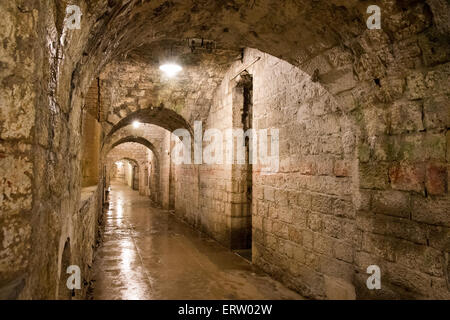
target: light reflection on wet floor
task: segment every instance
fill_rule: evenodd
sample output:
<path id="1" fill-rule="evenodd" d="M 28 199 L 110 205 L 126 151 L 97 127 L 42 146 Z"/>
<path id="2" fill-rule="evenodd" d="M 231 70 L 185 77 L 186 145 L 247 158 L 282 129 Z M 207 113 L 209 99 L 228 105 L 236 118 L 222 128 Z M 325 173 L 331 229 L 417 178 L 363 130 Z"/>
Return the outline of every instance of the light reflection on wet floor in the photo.
<path id="1" fill-rule="evenodd" d="M 252 266 L 242 258 L 223 247 L 213 240 L 198 232 L 165 211 L 152 207 L 148 198 L 140 195 L 127 186 L 120 184 L 112 184 L 110 196 L 110 207 L 105 216 L 104 240 L 97 253 L 94 265 L 94 284 L 93 299 L 298 299 L 302 297 L 290 290 Z"/>

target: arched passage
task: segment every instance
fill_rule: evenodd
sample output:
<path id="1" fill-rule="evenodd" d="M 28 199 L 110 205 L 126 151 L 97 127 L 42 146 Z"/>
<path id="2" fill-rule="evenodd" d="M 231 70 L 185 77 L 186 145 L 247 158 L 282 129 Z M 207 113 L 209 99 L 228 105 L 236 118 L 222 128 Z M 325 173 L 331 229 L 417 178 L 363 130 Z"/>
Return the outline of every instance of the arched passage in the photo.
<path id="1" fill-rule="evenodd" d="M 115 181 L 119 181 L 129 186 L 131 189 L 139 191 L 140 174 L 140 168 L 139 164 L 136 160 L 119 156 L 120 157 L 114 157 L 111 164 L 108 166 L 107 173 L 109 177 L 108 181 L 112 182 Z"/>
<path id="2" fill-rule="evenodd" d="M 129 163 L 131 164 L 131 171 L 129 174 L 130 180 L 129 185 L 132 189 L 137 190 L 141 189 L 140 188 L 140 169 L 139 164 L 135 160 L 128 158 L 124 158 L 121 160 L 124 160 Z M 124 180 L 128 180 L 126 176 Z"/>
<path id="3" fill-rule="evenodd" d="M 110 150 L 121 144 L 131 142 L 139 143 L 139 144 L 143 145 L 152 151 L 157 159 L 158 159 L 159 156 L 157 151 L 153 144 L 144 138 L 140 137 L 126 137 L 114 142 L 111 146 L 109 150 Z"/>

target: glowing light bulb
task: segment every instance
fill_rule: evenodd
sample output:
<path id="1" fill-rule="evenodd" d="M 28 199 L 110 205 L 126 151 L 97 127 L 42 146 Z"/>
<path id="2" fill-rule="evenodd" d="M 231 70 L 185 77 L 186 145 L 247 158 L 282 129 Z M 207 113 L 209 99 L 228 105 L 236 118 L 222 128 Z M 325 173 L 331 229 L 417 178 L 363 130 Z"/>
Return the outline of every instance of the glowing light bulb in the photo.
<path id="1" fill-rule="evenodd" d="M 163 71 L 169 78 L 173 77 L 177 74 L 182 70 L 182 67 L 174 63 L 166 63 L 168 64 L 164 64 L 159 67 L 161 71 Z"/>
<path id="2" fill-rule="evenodd" d="M 140 127 L 140 122 L 138 121 L 134 121 L 133 123 L 133 127 L 136 128 L 136 129 Z"/>

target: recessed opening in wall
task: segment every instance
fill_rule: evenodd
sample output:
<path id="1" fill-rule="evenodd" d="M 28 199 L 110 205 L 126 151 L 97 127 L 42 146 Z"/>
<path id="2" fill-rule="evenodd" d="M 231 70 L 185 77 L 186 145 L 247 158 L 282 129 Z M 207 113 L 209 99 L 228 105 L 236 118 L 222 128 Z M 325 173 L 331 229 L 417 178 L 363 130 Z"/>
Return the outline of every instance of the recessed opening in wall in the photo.
<path id="1" fill-rule="evenodd" d="M 101 126 L 97 120 L 88 110 L 83 110 L 82 127 L 82 157 L 81 161 L 82 177 L 82 186 L 83 188 L 97 185 L 99 181 L 100 155 L 101 128 Z"/>
<path id="2" fill-rule="evenodd" d="M 242 202 L 239 207 L 240 215 L 231 219 L 235 220 L 232 224 L 232 231 L 231 246 L 237 254 L 250 261 L 252 260 L 252 205 L 253 167 L 250 163 L 250 146 L 251 142 L 250 137 L 245 136 L 245 165 L 235 165 L 234 174 L 239 185 L 237 189 L 242 196 Z M 234 92 L 237 96 L 234 98 L 233 107 L 234 113 L 244 132 L 253 128 L 253 80 L 251 75 L 245 71 L 240 74 L 238 86 Z"/>

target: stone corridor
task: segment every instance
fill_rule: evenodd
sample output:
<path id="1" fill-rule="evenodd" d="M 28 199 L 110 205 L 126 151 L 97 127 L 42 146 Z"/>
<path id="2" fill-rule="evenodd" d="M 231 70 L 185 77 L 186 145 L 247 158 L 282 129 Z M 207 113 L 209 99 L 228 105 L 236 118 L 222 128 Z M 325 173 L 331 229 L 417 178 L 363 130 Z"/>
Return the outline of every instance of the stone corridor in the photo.
<path id="1" fill-rule="evenodd" d="M 282 299 L 302 299 L 299 295 L 288 289 L 256 268 L 239 256 L 231 252 L 210 238 L 164 211 L 152 206 L 150 200 L 119 181 L 111 184 L 110 205 L 105 217 L 104 238 L 94 261 L 93 276 L 94 281 L 93 299 L 119 300 L 154 299 L 162 300 L 243 299 L 273 300 Z"/>
<path id="2" fill-rule="evenodd" d="M 281 299 L 330 300 L 429 299 L 450 300 L 450 2 L 446 0 L 58 0 L 0 0 L 0 300 L 167 299 Z"/>

